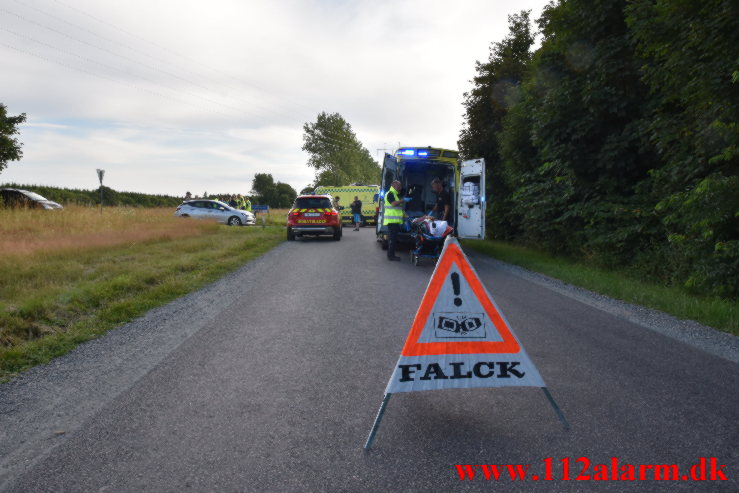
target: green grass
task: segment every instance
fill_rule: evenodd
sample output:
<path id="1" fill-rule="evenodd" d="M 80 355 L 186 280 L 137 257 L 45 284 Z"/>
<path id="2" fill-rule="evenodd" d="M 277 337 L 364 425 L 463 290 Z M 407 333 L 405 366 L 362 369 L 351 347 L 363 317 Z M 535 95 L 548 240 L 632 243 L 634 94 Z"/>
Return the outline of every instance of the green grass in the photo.
<path id="1" fill-rule="evenodd" d="M 556 257 L 528 248 L 497 241 L 464 241 L 465 246 L 495 258 L 563 281 L 617 299 L 662 311 L 681 319 L 690 319 L 739 336 L 739 308 L 735 301 L 712 297 L 702 297 L 690 294 L 678 288 L 661 286 L 633 279 L 623 273 L 605 270 L 566 258 Z"/>
<path id="2" fill-rule="evenodd" d="M 285 229 L 278 226 L 239 228 L 213 226 L 206 233 L 184 238 L 158 238 L 130 244 L 53 253 L 47 251 L 23 256 L 0 258 L 0 381 L 5 381 L 22 371 L 68 352 L 76 346 L 176 298 L 204 286 L 272 248 L 285 239 Z"/>

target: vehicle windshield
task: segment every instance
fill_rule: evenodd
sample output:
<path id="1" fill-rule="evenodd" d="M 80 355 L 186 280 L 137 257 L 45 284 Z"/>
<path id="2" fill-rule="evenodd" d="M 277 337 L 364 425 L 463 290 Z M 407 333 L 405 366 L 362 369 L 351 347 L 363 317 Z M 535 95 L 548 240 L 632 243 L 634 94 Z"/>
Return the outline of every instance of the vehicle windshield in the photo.
<path id="1" fill-rule="evenodd" d="M 332 207 L 331 201 L 324 197 L 304 197 L 296 199 L 293 208 L 305 209 L 330 208 Z"/>
<path id="2" fill-rule="evenodd" d="M 48 199 L 36 193 L 28 191 L 24 191 L 23 194 L 35 201 L 47 201 Z"/>
<path id="3" fill-rule="evenodd" d="M 219 201 L 214 201 L 212 203 L 216 209 L 220 207 L 224 207 L 227 210 L 232 210 L 234 209 L 227 204 L 223 202 Z"/>

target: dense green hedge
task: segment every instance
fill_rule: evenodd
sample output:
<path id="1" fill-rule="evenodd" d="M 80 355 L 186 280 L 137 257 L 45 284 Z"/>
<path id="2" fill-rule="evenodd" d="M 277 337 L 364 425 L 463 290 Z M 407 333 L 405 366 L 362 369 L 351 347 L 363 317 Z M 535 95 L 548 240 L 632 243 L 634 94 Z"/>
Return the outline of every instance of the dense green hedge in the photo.
<path id="1" fill-rule="evenodd" d="M 48 199 L 64 205 L 74 204 L 86 206 L 100 206 L 100 189 L 88 190 L 63 188 L 10 183 L 1 185 L 0 188 L 16 188 L 35 192 Z M 105 206 L 155 207 L 175 207 L 182 202 L 182 198 L 165 195 L 155 195 L 132 192 L 120 192 L 107 187 L 103 187 L 103 202 Z"/>
<path id="2" fill-rule="evenodd" d="M 490 230 L 495 238 L 527 244 L 613 268 L 626 269 L 637 277 L 683 287 L 694 292 L 736 298 L 739 293 L 739 96 L 739 3 L 729 0 L 560 0 L 549 5 L 537 21 L 543 39 L 540 47 L 533 52 L 534 30 L 527 12 L 510 17 L 510 35 L 492 47 L 489 61 L 479 64 L 472 90 L 465 96 L 466 124 L 459 139 L 463 156 L 487 158 Z"/>

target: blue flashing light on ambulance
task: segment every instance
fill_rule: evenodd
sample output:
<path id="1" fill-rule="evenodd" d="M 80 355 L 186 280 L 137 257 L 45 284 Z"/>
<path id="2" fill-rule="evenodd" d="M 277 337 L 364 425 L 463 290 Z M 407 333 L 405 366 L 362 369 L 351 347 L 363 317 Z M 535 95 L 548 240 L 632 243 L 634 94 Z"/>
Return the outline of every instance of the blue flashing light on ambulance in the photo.
<path id="1" fill-rule="evenodd" d="M 397 179 L 401 182 L 403 189 L 400 194 L 411 199 L 404 206 L 405 217 L 404 224 L 399 235 L 399 242 L 411 242 L 410 224 L 415 218 L 426 215 L 434 208 L 436 197 L 430 184 L 434 178 L 439 178 L 450 195 L 450 215 L 447 222 L 453 228 L 457 238 L 472 239 L 485 239 L 485 162 L 482 158 L 460 161 L 458 151 L 433 147 L 401 147 L 393 155 L 385 154 L 382 170 L 378 217 L 376 228 L 376 235 L 383 248 L 387 248 L 388 230 L 383 224 L 384 196 L 393 181 Z"/>

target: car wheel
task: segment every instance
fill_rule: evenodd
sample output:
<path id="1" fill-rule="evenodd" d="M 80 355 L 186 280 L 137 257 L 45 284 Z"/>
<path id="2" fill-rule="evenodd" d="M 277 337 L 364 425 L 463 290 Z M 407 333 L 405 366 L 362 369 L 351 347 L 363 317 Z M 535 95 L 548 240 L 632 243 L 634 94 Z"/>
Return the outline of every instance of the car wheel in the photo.
<path id="1" fill-rule="evenodd" d="M 333 239 L 336 241 L 340 241 L 342 236 L 342 232 L 341 228 L 338 232 L 333 235 Z"/>
<path id="2" fill-rule="evenodd" d="M 295 240 L 295 236 L 291 228 L 288 227 L 287 230 L 287 241 L 293 241 Z"/>
<path id="3" fill-rule="evenodd" d="M 234 216 L 233 216 L 229 218 L 227 224 L 230 226 L 239 226 L 242 224 L 241 221 L 238 217 Z"/>

